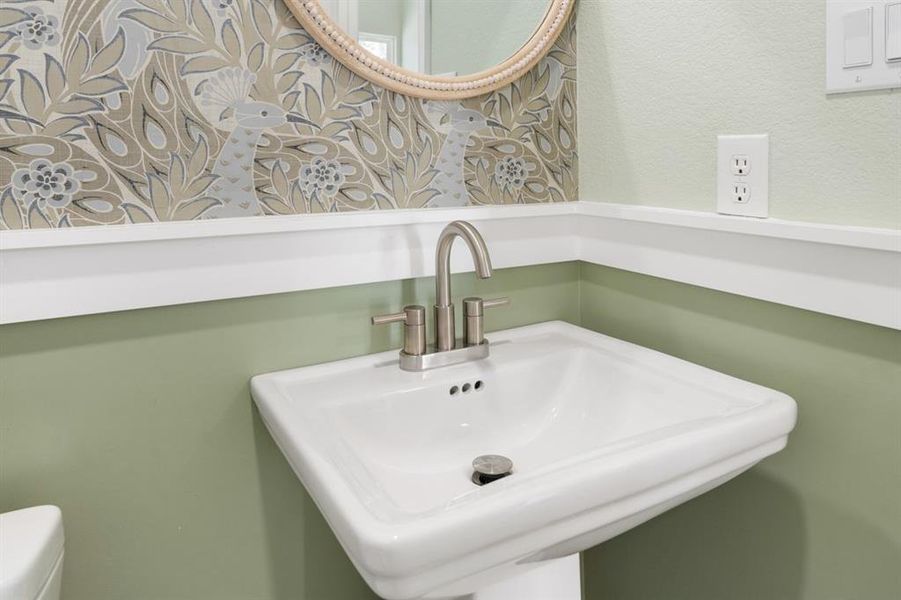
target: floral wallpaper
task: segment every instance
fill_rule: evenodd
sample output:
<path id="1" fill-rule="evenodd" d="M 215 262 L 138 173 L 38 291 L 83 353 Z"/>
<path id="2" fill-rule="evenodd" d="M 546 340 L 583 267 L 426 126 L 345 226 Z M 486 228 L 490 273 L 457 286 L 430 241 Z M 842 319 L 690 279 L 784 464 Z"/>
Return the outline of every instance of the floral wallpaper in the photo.
<path id="1" fill-rule="evenodd" d="M 280 0 L 3 0 L 0 4 L 0 229 L 48 228 L 269 215 L 425 207 L 553 202 L 575 199 L 577 185 L 575 47 L 574 24 L 570 23 L 548 56 L 521 79 L 495 93 L 461 102 L 431 102 L 391 93 L 358 77 L 329 56 L 298 24 Z"/>

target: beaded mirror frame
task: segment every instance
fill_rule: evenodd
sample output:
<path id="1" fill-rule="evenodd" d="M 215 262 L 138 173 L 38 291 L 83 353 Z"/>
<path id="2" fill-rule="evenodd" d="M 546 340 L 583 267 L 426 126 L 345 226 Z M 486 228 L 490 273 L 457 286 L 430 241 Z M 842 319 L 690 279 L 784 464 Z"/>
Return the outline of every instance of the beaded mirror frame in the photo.
<path id="1" fill-rule="evenodd" d="M 375 56 L 363 48 L 331 19 L 318 0 L 283 0 L 287 6 L 305 29 L 322 47 L 343 64 L 362 77 L 378 85 L 398 93 L 426 99 L 439 100 L 463 99 L 489 93 L 517 79 L 535 65 L 551 48 L 564 27 L 576 0 L 548 0 L 548 9 L 541 23 L 526 43 L 507 60 L 491 68 L 476 73 L 454 77 L 434 76 L 405 69 Z"/>

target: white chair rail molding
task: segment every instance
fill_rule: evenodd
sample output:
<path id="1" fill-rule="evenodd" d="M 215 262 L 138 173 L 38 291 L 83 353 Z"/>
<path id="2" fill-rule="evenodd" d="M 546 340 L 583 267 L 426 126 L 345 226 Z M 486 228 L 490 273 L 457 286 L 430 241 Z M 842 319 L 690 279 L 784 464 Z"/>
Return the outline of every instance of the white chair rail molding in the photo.
<path id="1" fill-rule="evenodd" d="M 901 232 L 895 230 L 774 220 L 760 220 L 673 209 L 580 201 L 547 205 L 397 211 L 120 226 L 46 231 L 3 231 L 0 236 L 0 323 L 25 321 L 434 275 L 432 241 L 445 223 L 462 218 L 477 224 L 492 245 L 495 266 L 501 268 L 580 260 L 876 324 L 901 329 Z M 471 260 L 459 250 L 451 256 L 456 270 L 473 270 Z"/>

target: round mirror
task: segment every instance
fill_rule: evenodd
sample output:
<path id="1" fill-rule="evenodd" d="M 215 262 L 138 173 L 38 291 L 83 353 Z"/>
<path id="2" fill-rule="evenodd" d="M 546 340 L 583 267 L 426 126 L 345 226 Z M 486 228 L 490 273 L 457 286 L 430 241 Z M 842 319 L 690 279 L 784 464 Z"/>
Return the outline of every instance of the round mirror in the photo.
<path id="1" fill-rule="evenodd" d="M 434 99 L 465 98 L 487 93 L 516 79 L 543 57 L 562 29 L 575 0 L 284 0 L 307 31 L 327 50 L 356 73 L 388 89 L 415 96 Z"/>

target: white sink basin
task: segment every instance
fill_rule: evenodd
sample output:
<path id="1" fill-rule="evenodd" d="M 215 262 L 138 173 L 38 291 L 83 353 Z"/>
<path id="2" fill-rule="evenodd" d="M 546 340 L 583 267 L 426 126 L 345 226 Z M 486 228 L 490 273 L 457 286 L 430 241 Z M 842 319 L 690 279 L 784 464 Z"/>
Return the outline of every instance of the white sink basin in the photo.
<path id="1" fill-rule="evenodd" d="M 784 447 L 796 420 L 796 403 L 783 394 L 644 348 L 558 321 L 492 333 L 490 359 L 419 373 L 400 371 L 395 351 L 253 377 L 252 392 L 267 427 L 365 580 L 384 599 L 439 598 L 468 594 L 541 562 L 587 549 L 725 481 Z M 471 482 L 471 460 L 482 454 L 501 454 L 513 460 L 514 474 L 481 487 Z M 451 387 L 471 384 L 470 392 L 450 395 Z"/>

